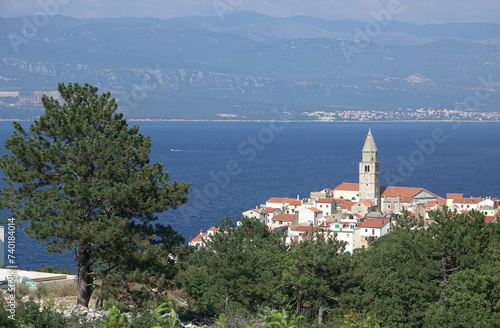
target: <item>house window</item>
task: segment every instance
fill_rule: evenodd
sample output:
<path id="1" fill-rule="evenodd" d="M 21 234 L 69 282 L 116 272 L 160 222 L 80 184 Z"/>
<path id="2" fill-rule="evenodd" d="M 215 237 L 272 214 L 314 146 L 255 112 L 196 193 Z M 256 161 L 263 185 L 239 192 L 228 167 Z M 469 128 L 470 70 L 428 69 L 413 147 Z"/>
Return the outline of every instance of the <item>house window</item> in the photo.
<path id="1" fill-rule="evenodd" d="M 365 229 L 365 233 L 366 232 L 369 230 Z"/>
<path id="2" fill-rule="evenodd" d="M 326 215 L 329 215 L 328 211 L 327 213 L 326 211 Z"/>
<path id="3" fill-rule="evenodd" d="M 373 228 L 372 230 L 372 235 L 374 235 L 374 231 L 375 232 Z"/>
<path id="4" fill-rule="evenodd" d="M 283 223 L 283 221 L 279 221 L 279 224 L 282 225 Z"/>
<path id="5" fill-rule="evenodd" d="M 320 205 L 320 208 L 322 208 L 322 205 Z"/>

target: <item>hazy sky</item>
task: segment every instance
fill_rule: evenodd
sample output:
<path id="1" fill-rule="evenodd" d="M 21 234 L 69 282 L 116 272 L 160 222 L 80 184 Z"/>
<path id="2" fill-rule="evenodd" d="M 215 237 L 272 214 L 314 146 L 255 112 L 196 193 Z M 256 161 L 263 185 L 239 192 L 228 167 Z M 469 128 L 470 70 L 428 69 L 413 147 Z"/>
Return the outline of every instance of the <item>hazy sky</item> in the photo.
<path id="1" fill-rule="evenodd" d="M 391 19 L 398 21 L 418 24 L 431 23 L 460 22 L 493 22 L 500 23 L 500 0 L 0 0 L 0 16 L 5 17 L 25 16 L 43 12 L 82 18 L 112 17 L 127 16 L 141 17 L 143 16 L 165 18 L 196 15 L 211 16 L 239 11 L 253 11 L 276 17 L 287 17 L 297 15 L 306 15 L 329 20 L 346 19 L 366 21 L 374 21 L 373 14 L 389 8 L 391 3 L 398 8 L 397 14 L 392 15 Z"/>

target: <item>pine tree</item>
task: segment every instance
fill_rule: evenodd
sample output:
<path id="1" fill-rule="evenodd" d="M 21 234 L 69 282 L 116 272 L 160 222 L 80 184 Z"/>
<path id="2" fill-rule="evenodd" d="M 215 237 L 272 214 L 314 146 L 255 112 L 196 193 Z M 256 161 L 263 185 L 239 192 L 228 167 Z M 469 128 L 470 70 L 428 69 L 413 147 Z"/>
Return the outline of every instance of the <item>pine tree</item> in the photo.
<path id="1" fill-rule="evenodd" d="M 293 291 L 296 304 L 296 315 L 301 313 L 304 303 L 309 303 L 309 308 L 313 308 L 318 314 L 318 325 L 322 324 L 325 313 L 330 309 L 329 303 L 333 303 L 336 307 L 340 301 L 339 298 L 342 288 L 341 284 L 343 281 L 345 273 L 349 268 L 345 265 L 348 255 L 343 254 L 345 250 L 345 242 L 337 240 L 334 236 L 330 236 L 327 232 L 321 231 L 314 232 L 312 229 L 303 236 L 303 241 L 293 247 L 287 255 L 287 268 L 282 276 L 285 282 L 290 285 Z M 317 306 L 310 305 L 317 301 Z"/>
<path id="2" fill-rule="evenodd" d="M 0 165 L 7 185 L 2 191 L 0 198 L 0 208 L 9 208 L 19 223 L 30 222 L 25 231 L 28 236 L 46 245 L 46 249 L 49 253 L 74 251 L 78 284 L 78 305 L 87 306 L 95 286 L 96 274 L 103 274 L 119 268 L 131 271 L 138 268 L 146 269 L 148 265 L 172 265 L 168 259 L 169 247 L 184 242 L 172 229 L 155 223 L 157 219 L 155 214 L 178 206 L 187 201 L 189 184 L 175 181 L 169 185 L 169 173 L 163 171 L 163 164 L 149 164 L 151 139 L 140 134 L 137 126 L 129 128 L 122 114 L 117 113 L 117 104 L 108 93 L 97 95 L 98 88 L 88 85 L 58 84 L 62 102 L 45 96 L 41 99 L 46 112 L 25 131 L 19 122 L 14 123 L 15 130 L 4 146 L 12 155 L 5 155 L 0 160 Z"/>
<path id="3" fill-rule="evenodd" d="M 259 307 L 273 307 L 281 305 L 282 299 L 279 287 L 287 247 L 283 235 L 269 231 L 267 226 L 255 218 L 241 217 L 239 225 L 236 227 L 229 218 L 223 220 L 215 233 L 205 239 L 206 246 L 195 251 L 185 273 L 185 281 L 186 290 L 203 306 L 209 307 L 213 306 L 221 311 L 227 311 L 234 307 L 246 310 L 251 313 L 255 313 Z"/>

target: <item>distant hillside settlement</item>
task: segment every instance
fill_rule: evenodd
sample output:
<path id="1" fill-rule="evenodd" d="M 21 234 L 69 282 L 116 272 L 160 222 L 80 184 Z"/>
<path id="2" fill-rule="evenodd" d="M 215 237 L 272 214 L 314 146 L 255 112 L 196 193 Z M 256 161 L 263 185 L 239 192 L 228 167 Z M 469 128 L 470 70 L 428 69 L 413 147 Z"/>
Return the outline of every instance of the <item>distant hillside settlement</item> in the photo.
<path id="1" fill-rule="evenodd" d="M 354 249 L 370 247 L 374 240 L 390 232 L 394 218 L 405 210 L 409 212 L 411 216 L 422 216 L 426 225 L 431 222 L 428 212 L 440 209 L 445 205 L 453 210 L 464 213 L 473 210 L 479 211 L 486 216 L 486 222 L 496 222 L 500 212 L 500 198 L 486 198 L 476 197 L 464 198 L 463 194 L 455 193 L 448 193 L 445 199 L 423 188 L 388 186 L 380 186 L 380 164 L 377 159 L 377 148 L 370 128 L 362 150 L 362 159 L 359 165 L 359 183 L 344 182 L 333 189 L 326 188 L 320 191 L 310 193 L 310 197 L 302 199 L 286 198 L 271 198 L 256 208 L 245 211 L 241 215 L 258 219 L 273 230 L 287 233 L 287 243 L 300 242 L 305 231 L 317 231 L 322 230 L 327 233 L 335 235 L 337 239 L 346 242 L 346 252 L 352 253 Z M 213 235 L 218 230 L 212 226 L 206 233 L 202 231 L 188 244 L 192 246 L 203 246 L 206 239 Z"/>
<path id="2" fill-rule="evenodd" d="M 301 114 L 315 120 L 326 121 L 500 121 L 500 112 L 489 112 L 469 110 L 420 108 L 421 109 L 410 109 L 395 111 L 358 110 L 341 110 L 329 112 L 323 111 L 306 112 Z"/>
<path id="3" fill-rule="evenodd" d="M 388 121 L 460 121 L 483 122 L 500 122 L 500 111 L 487 111 L 456 109 L 416 108 L 410 108 L 395 110 L 378 110 L 346 109 L 340 105 L 338 110 L 332 111 L 319 110 L 300 112 L 294 110 L 286 112 L 287 119 L 301 121 L 343 122 Z M 59 91 L 37 91 L 22 94 L 18 91 L 0 91 L 0 120 L 19 118 L 38 118 L 43 107 L 41 101 L 43 95 L 60 100 Z M 270 118 L 263 115 L 250 118 L 237 110 L 233 112 L 221 113 L 199 112 L 183 119 L 191 120 L 238 121 L 269 120 Z M 166 121 L 170 120 L 166 114 L 150 112 L 143 117 L 135 117 L 130 120 Z M 8 117 L 7 110 L 18 110 L 10 114 L 24 112 L 25 117 Z M 126 108 L 130 100 L 125 95 L 119 108 Z M 119 91 L 115 93 L 124 96 Z M 120 98 L 116 99 L 120 104 Z M 173 116 L 178 116 L 178 112 Z"/>
<path id="4" fill-rule="evenodd" d="M 43 95 L 56 99 L 60 99 L 60 95 L 58 91 L 34 91 L 32 96 L 26 96 L 21 95 L 19 91 L 0 91 L 0 105 L 8 105 L 12 107 L 25 104 L 39 104 L 41 101 Z"/>

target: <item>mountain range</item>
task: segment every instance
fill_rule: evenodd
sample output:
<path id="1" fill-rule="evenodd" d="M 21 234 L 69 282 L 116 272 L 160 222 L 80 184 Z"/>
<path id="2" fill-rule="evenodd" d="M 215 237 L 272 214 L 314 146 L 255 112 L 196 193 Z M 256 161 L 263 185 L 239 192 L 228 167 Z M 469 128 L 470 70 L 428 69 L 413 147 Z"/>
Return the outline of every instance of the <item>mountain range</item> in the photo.
<path id="1" fill-rule="evenodd" d="M 415 25 L 391 21 L 358 22 L 354 21 L 329 21 L 303 16 L 275 18 L 251 12 L 241 12 L 219 17 L 188 17 L 167 19 L 145 18 L 79 19 L 61 16 L 0 18 L 0 92 L 18 92 L 18 96 L 0 97 L 0 118 L 36 116 L 40 114 L 40 105 L 34 97 L 34 91 L 55 91 L 59 82 L 89 83 L 117 98 L 122 111 L 130 118 L 195 119 L 237 118 L 248 119 L 270 119 L 276 110 L 298 116 L 302 112 L 344 110 L 400 110 L 424 108 L 500 111 L 500 24 L 474 23 Z"/>

